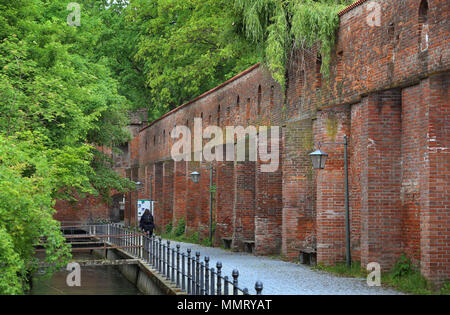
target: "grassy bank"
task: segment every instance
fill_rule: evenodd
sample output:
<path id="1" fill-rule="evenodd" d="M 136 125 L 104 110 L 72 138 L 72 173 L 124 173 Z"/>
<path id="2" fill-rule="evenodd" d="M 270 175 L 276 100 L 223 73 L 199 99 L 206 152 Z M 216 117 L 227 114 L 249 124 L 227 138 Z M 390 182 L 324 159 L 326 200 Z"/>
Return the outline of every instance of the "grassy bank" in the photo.
<path id="1" fill-rule="evenodd" d="M 405 293 L 423 295 L 450 295 L 450 283 L 445 283 L 442 288 L 438 289 L 434 288 L 430 282 L 422 276 L 418 268 L 414 266 L 410 260 L 406 256 L 402 256 L 390 271 L 381 275 L 381 282 L 382 286 L 390 287 Z M 366 278 L 369 272 L 362 268 L 360 262 L 352 262 L 351 269 L 347 268 L 346 264 L 341 263 L 331 266 L 318 265 L 315 269 L 329 272 L 339 276 L 362 278 Z"/>
<path id="2" fill-rule="evenodd" d="M 173 227 L 172 223 L 167 224 L 164 231 L 162 231 L 160 236 L 165 239 L 182 242 L 197 244 L 204 246 L 211 246 L 214 244 L 208 238 L 201 240 L 198 232 L 193 233 L 187 236 L 185 232 L 186 230 L 186 223 L 183 218 L 178 221 L 177 226 Z"/>

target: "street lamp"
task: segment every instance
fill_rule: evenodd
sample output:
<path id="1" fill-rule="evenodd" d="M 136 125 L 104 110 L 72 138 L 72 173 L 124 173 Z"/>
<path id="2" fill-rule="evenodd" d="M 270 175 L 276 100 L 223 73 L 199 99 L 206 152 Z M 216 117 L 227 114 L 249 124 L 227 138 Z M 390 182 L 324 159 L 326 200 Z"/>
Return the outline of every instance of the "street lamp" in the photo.
<path id="1" fill-rule="evenodd" d="M 324 169 L 326 161 L 328 154 L 320 150 L 320 145 L 344 145 L 345 174 L 345 221 L 346 243 L 346 263 L 348 268 L 351 268 L 351 261 L 350 238 L 350 224 L 349 201 L 348 174 L 348 163 L 347 159 L 348 149 L 348 142 L 347 137 L 348 136 L 344 135 L 344 143 L 319 143 L 319 149 L 309 154 L 311 157 L 314 170 L 315 169 Z"/>
<path id="2" fill-rule="evenodd" d="M 210 193 L 209 216 L 209 239 L 211 243 L 212 241 L 212 221 L 213 193 L 214 189 L 213 188 L 213 167 L 211 164 L 208 169 L 210 170 Z M 196 184 L 199 182 L 200 174 L 199 172 L 195 171 L 191 173 L 190 174 L 192 182 Z"/>
<path id="3" fill-rule="evenodd" d="M 194 183 L 198 183 L 199 181 L 200 173 L 196 171 L 195 171 L 190 174 L 191 178 L 191 179 L 193 182 Z"/>
<path id="4" fill-rule="evenodd" d="M 319 149 L 309 154 L 311 157 L 314 170 L 315 169 L 324 169 L 327 157 L 328 157 L 328 154 L 327 154 Z"/>

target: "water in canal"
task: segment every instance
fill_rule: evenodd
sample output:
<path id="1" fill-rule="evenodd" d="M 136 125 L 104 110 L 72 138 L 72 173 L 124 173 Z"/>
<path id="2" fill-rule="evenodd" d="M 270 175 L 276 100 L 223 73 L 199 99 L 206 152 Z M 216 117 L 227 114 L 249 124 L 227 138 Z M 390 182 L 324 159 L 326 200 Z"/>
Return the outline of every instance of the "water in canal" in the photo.
<path id="1" fill-rule="evenodd" d="M 69 287 L 66 283 L 66 279 L 70 271 L 63 270 L 56 272 L 50 279 L 34 277 L 32 289 L 30 295 L 139 295 L 140 293 L 137 288 L 122 275 L 117 269 L 112 266 L 86 266 L 81 268 L 81 286 L 77 287 Z M 99 258 L 88 254 L 74 253 L 73 260 L 94 260 Z"/>

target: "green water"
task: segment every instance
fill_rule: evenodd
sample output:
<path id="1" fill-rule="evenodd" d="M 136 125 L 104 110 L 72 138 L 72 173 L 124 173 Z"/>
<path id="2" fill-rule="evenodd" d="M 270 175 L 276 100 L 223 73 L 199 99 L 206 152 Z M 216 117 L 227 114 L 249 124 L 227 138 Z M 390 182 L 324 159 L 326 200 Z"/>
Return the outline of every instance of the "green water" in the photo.
<path id="1" fill-rule="evenodd" d="M 33 277 L 33 285 L 30 294 L 33 295 L 136 295 L 140 294 L 139 290 L 130 282 L 116 269 L 112 266 L 89 266 L 85 267 L 81 267 L 81 285 L 70 287 L 66 284 L 66 279 L 70 272 L 65 270 L 56 272 L 51 278 L 47 279 L 37 276 Z M 83 254 L 75 254 L 73 258 L 83 260 L 90 259 L 94 260 L 99 259 L 94 256 Z"/>

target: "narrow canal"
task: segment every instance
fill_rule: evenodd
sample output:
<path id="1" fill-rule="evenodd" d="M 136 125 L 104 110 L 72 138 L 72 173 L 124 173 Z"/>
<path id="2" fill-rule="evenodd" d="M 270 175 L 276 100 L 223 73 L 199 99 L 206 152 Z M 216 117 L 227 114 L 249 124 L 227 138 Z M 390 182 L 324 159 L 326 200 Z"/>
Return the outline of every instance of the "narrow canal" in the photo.
<path id="1" fill-rule="evenodd" d="M 141 294 L 138 289 L 121 274 L 117 269 L 112 266 L 86 266 L 81 268 L 81 286 L 77 286 L 71 287 L 66 284 L 66 279 L 70 271 L 62 270 L 55 273 L 51 278 L 33 277 L 33 285 L 30 294 L 33 295 L 137 295 Z M 73 253 L 73 260 L 94 260 L 99 258 L 92 255 L 80 253 Z"/>

